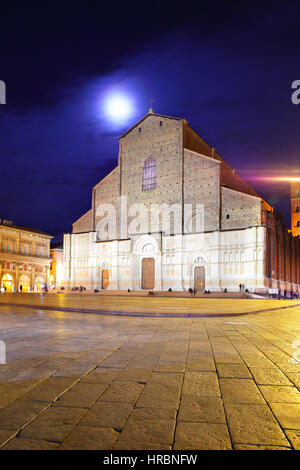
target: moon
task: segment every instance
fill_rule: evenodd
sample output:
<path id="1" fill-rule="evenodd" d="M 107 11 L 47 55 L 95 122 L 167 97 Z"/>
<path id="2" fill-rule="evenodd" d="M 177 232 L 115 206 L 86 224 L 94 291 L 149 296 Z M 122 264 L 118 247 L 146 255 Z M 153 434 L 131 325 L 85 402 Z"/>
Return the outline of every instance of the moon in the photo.
<path id="1" fill-rule="evenodd" d="M 105 107 L 108 118 L 116 123 L 124 123 L 132 116 L 133 112 L 133 106 L 130 98 L 123 94 L 119 93 L 115 93 L 108 96 L 105 101 Z"/>

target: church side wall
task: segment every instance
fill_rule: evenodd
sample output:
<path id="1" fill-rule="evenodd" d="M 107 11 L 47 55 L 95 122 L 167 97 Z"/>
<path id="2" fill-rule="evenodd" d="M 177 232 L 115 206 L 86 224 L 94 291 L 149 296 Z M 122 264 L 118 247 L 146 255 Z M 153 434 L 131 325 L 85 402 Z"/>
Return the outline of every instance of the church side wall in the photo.
<path id="1" fill-rule="evenodd" d="M 119 186 L 119 168 L 117 167 L 99 183 L 94 187 L 93 192 L 94 192 L 93 199 L 93 211 L 95 227 L 94 228 L 96 231 L 98 222 L 102 217 L 97 214 L 97 208 L 102 204 L 112 204 L 116 211 L 116 224 L 117 236 L 118 234 L 118 210 Z"/>
<path id="2" fill-rule="evenodd" d="M 257 197 L 245 194 L 228 188 L 223 187 L 221 188 L 222 200 L 222 216 L 221 225 L 222 229 L 226 228 L 230 229 L 235 228 L 242 228 L 261 224 L 261 199 Z"/>
<path id="3" fill-rule="evenodd" d="M 219 229 L 220 225 L 220 162 L 200 155 L 194 152 L 185 149 L 184 154 L 184 204 L 193 204 L 193 209 L 195 208 L 195 204 L 204 204 L 204 230 L 206 231 Z"/>
<path id="4" fill-rule="evenodd" d="M 87 232 L 91 230 L 92 230 L 92 210 L 90 210 L 86 213 L 76 221 L 73 225 L 73 233 L 76 233 Z"/>

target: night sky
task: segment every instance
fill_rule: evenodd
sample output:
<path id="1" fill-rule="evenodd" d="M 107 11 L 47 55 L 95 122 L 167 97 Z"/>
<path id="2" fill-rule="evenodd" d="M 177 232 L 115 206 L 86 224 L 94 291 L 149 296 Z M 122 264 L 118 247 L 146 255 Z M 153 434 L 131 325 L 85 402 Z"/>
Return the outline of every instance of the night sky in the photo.
<path id="1" fill-rule="evenodd" d="M 91 188 L 117 165 L 118 137 L 148 112 L 150 98 L 154 98 L 153 107 L 156 113 L 187 118 L 191 126 L 255 187 L 259 193 L 283 212 L 285 219 L 289 224 L 289 186 L 285 183 L 268 183 L 256 180 L 256 176 L 294 172 L 299 160 L 300 106 L 293 105 L 291 99 L 291 83 L 300 78 L 300 2 L 260 2 L 256 8 L 254 2 L 157 2 L 147 2 L 98 2 L 94 8 L 92 2 L 62 2 L 56 6 L 55 2 L 43 2 L 31 7 L 24 3 L 23 8 L 1 3 L 0 60 L 0 79 L 7 83 L 7 105 L 0 105 L 0 153 L 1 157 L 0 218 L 9 218 L 16 224 L 44 230 L 59 239 L 62 233 L 71 231 L 71 224 L 91 207 Z M 134 110 L 126 122 L 112 122 L 105 112 L 103 104 L 110 93 L 118 93 L 130 100 Z"/>

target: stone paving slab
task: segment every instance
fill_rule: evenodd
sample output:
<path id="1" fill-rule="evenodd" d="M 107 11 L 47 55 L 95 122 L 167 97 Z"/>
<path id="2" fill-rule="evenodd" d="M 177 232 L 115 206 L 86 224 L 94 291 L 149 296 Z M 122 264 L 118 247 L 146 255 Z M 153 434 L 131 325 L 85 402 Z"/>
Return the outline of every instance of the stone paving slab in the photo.
<path id="1" fill-rule="evenodd" d="M 81 382 L 76 384 L 68 391 L 61 395 L 55 403 L 55 406 L 71 407 L 86 408 L 90 408 L 96 401 L 101 396 L 108 386 L 107 384 L 97 384 L 81 383 Z"/>
<path id="2" fill-rule="evenodd" d="M 92 426 L 99 427 L 107 427 L 119 430 L 123 428 L 126 421 L 129 415 L 132 411 L 132 407 L 131 404 L 123 403 L 103 402 L 99 401 L 94 404 L 84 416 L 80 422 L 81 425 L 92 427 Z"/>
<path id="3" fill-rule="evenodd" d="M 63 442 L 67 436 L 86 412 L 86 409 L 77 408 L 57 407 L 52 406 L 46 410 L 26 427 L 22 432 L 22 437 L 32 439 L 39 439 L 57 442 Z"/>
<path id="4" fill-rule="evenodd" d="M 4 450 L 53 450 L 57 449 L 59 444 L 54 442 L 51 442 L 43 440 L 26 439 L 21 437 L 17 437 L 13 439 L 2 448 Z"/>
<path id="5" fill-rule="evenodd" d="M 7 441 L 12 438 L 18 433 L 12 430 L 1 430 L 0 428 L 0 445 L 4 445 L 6 442 Z"/>
<path id="6" fill-rule="evenodd" d="M 177 450 L 208 450 L 212 449 L 217 450 L 231 450 L 232 448 L 227 426 L 223 424 L 203 423 L 179 422 L 176 431 L 174 449 Z"/>
<path id="7" fill-rule="evenodd" d="M 246 404 L 233 404 L 225 404 L 225 409 L 232 440 L 233 444 L 247 444 L 283 446 L 288 446 L 289 444 L 282 430 L 273 415 L 270 409 L 267 405 Z"/>
<path id="8" fill-rule="evenodd" d="M 300 450 L 300 356 L 293 343 L 300 340 L 299 307 L 233 318 L 119 318 L 58 311 L 33 310 L 11 307 L 0 307 L 0 338 L 7 344 L 7 364 L 0 366 L 0 449 L 114 449 L 118 450 L 135 449 L 170 449 Z M 233 313 L 239 308 L 235 302 L 231 306 Z M 174 305 L 172 298 L 168 308 L 173 309 Z"/>
<path id="9" fill-rule="evenodd" d="M 159 317 L 172 315 L 176 317 L 181 315 L 185 317 L 206 315 L 217 316 L 232 316 L 245 314 L 249 312 L 262 312 L 266 310 L 273 310 L 289 308 L 300 305 L 299 301 L 262 299 L 240 299 L 224 298 L 220 299 L 212 298 L 190 298 L 160 297 L 150 296 L 145 298 L 131 297 L 89 295 L 67 294 L 47 294 L 43 295 L 30 293 L 31 294 L 2 294 L 0 300 L 1 306 L 19 306 L 32 309 L 37 308 L 41 308 L 53 310 L 69 311 L 85 313 L 96 313 L 120 315 L 134 315 L 155 316 Z"/>
<path id="10" fill-rule="evenodd" d="M 71 378 L 65 377 L 50 377 L 32 388 L 22 396 L 22 400 L 36 401 L 40 401 L 50 403 L 56 400 L 73 385 L 78 381 L 80 377 Z"/>
<path id="11" fill-rule="evenodd" d="M 284 403 L 283 405 L 280 403 L 270 403 L 270 407 L 283 429 L 289 429 L 300 430 L 300 403 Z"/>
<path id="12" fill-rule="evenodd" d="M 181 421 L 185 421 L 201 423 L 205 423 L 226 424 L 226 418 L 223 405 L 223 402 L 221 398 L 213 397 L 205 397 L 189 395 L 186 395 L 182 397 L 179 409 L 178 420 Z"/>
<path id="13" fill-rule="evenodd" d="M 16 400 L 0 410 L 0 429 L 7 429 L 16 431 L 20 429 L 40 414 L 44 410 L 45 410 L 48 405 L 42 402 L 32 401 L 23 401 L 20 399 Z"/>
<path id="14" fill-rule="evenodd" d="M 125 425 L 123 430 L 114 448 L 119 450 L 128 449 L 132 450 L 139 449 L 170 449 L 172 445 L 176 421 L 176 414 L 175 410 L 158 408 L 156 409 L 150 408 L 141 408 L 139 409 L 134 409 Z"/>
<path id="15" fill-rule="evenodd" d="M 119 433 L 114 430 L 109 428 L 81 426 L 79 425 L 73 430 L 59 447 L 59 449 L 64 450 L 75 450 L 79 448 L 83 450 L 105 450 L 112 449 L 114 444 L 119 437 Z"/>

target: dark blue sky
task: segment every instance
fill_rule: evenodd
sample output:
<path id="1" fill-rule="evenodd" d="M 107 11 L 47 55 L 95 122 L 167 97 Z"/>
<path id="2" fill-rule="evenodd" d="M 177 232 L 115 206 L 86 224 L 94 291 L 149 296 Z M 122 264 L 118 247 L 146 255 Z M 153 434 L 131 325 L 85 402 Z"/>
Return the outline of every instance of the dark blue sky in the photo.
<path id="1" fill-rule="evenodd" d="M 153 108 L 157 113 L 187 118 L 191 126 L 205 139 L 267 199 L 276 205 L 289 223 L 289 187 L 285 184 L 263 183 L 255 180 L 255 175 L 292 171 L 299 160 L 300 107 L 291 103 L 291 82 L 300 78 L 300 55 L 299 2 L 246 2 L 222 2 L 209 5 L 205 2 L 161 2 L 151 1 L 146 8 L 141 2 L 114 2 L 111 7 L 99 2 L 97 7 L 86 5 L 66 7 L 47 1 L 40 6 L 16 8 L 9 6 L 2 7 L 0 40 L 1 48 L 0 77 L 7 85 L 7 105 L 0 105 L 0 153 L 1 157 L 0 218 L 10 218 L 17 224 L 36 227 L 57 236 L 71 230 L 71 224 L 91 206 L 91 188 L 117 164 L 118 137 L 148 111 L 150 97 L 154 98 Z M 102 111 L 103 98 L 111 90 L 121 91 L 133 101 L 135 113 L 121 126 L 113 125 Z"/>

